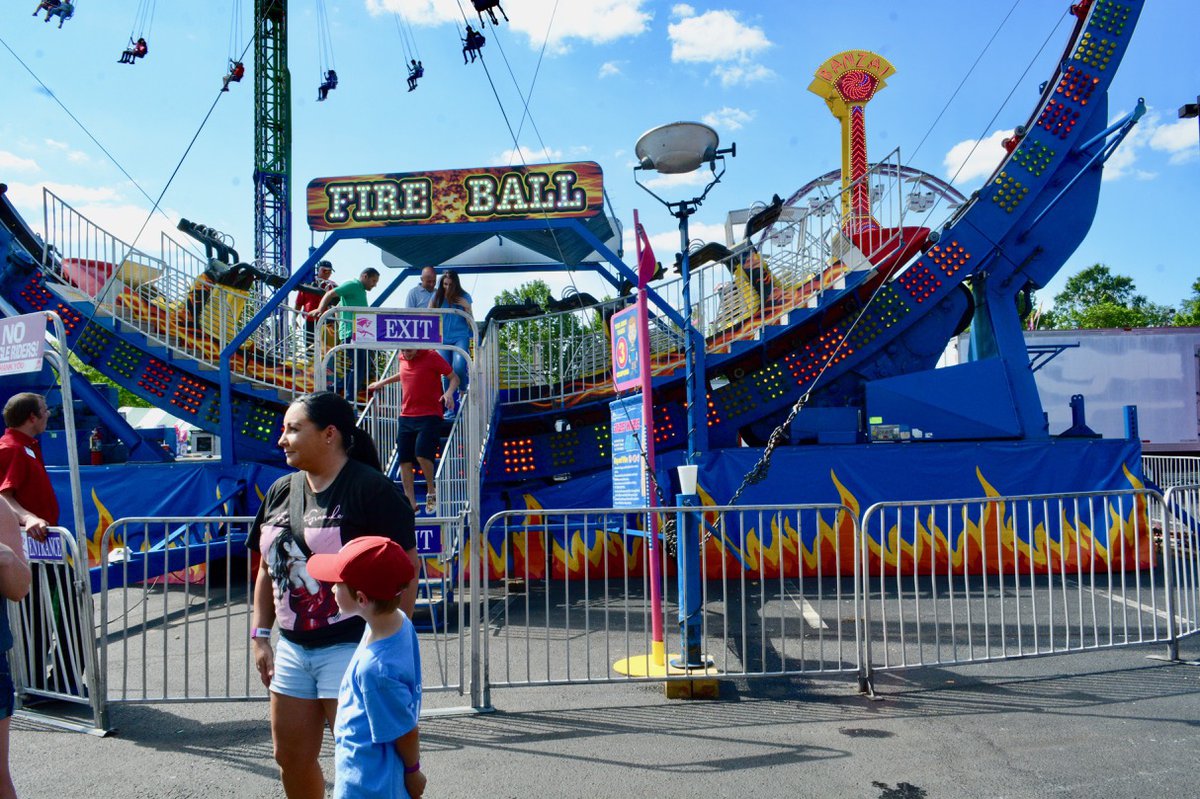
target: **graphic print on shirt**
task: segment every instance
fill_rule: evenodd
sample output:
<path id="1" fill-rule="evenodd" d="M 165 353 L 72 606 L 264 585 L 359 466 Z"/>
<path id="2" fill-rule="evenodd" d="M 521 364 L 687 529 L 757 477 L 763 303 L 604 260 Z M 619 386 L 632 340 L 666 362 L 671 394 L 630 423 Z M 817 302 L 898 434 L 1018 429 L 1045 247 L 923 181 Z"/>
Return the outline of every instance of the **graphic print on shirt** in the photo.
<path id="1" fill-rule="evenodd" d="M 337 606 L 332 587 L 313 578 L 307 571 L 307 556 L 288 526 L 286 513 L 263 524 L 261 550 L 267 559 L 267 566 L 273 582 L 277 617 L 282 628 L 294 631 L 307 631 L 320 629 L 344 620 Z M 310 552 L 334 554 L 341 548 L 340 527 L 312 527 L 309 522 L 327 522 L 326 515 L 317 509 L 312 509 L 305 516 L 305 542 Z"/>

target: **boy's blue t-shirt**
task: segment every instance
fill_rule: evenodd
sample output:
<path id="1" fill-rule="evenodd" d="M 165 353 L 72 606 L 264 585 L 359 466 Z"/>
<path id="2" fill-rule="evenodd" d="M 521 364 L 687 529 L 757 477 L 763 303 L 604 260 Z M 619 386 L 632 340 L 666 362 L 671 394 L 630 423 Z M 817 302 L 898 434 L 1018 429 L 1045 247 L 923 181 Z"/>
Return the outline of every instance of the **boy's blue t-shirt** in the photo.
<path id="1" fill-rule="evenodd" d="M 394 742 L 417 726 L 421 702 L 421 668 L 417 634 L 412 623 L 406 618 L 403 628 L 387 638 L 366 644 L 369 628 L 358 646 L 340 687 L 335 729 L 335 799 L 391 799 L 408 796 L 404 783 L 404 764 L 395 749 Z"/>

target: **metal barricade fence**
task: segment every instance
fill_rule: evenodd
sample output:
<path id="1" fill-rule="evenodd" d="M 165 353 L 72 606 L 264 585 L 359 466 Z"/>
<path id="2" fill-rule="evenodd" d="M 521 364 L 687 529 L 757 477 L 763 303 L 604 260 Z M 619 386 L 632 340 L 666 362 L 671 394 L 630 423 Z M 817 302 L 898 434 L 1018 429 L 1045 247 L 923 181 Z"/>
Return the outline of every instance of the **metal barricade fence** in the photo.
<path id="1" fill-rule="evenodd" d="M 692 618 L 710 667 L 685 673 L 651 665 L 653 623 L 645 509 L 524 510 L 495 514 L 466 550 L 468 516 L 417 520 L 437 541 L 422 543 L 422 595 L 417 612 L 426 690 L 467 693 L 476 709 L 490 706 L 490 687 L 785 675 L 856 674 L 865 689 L 876 670 L 954 664 L 1164 642 L 1175 657 L 1177 638 L 1200 631 L 1200 484 L 1174 488 L 1165 499 L 1148 490 L 876 504 L 865 512 L 861 528 L 850 508 L 838 505 L 661 508 L 655 513 L 679 520 L 680 535 L 699 537 L 699 612 Z M 101 570 L 96 570 L 98 654 L 80 632 L 92 610 L 88 582 L 74 538 L 63 534 L 66 557 L 61 564 L 33 564 L 40 577 L 40 611 L 28 599 L 12 612 L 18 645 L 14 671 L 22 695 L 49 696 L 92 705 L 97 729 L 106 725 L 106 702 L 174 702 L 264 699 L 249 647 L 253 577 L 244 542 L 253 519 L 245 517 L 119 519 L 107 528 L 100 544 Z M 662 621 L 667 653 L 681 651 L 676 534 L 666 533 L 660 550 Z M 31 669 L 34 639 L 47 642 L 45 668 Z M 74 601 L 53 603 L 69 583 L 75 584 Z M 471 567 L 480 576 L 473 591 L 467 579 Z"/>
<path id="2" fill-rule="evenodd" d="M 100 677 L 104 695 L 109 702 L 176 702 L 262 698 L 266 696 L 253 663 L 249 639 L 253 576 L 245 544 L 252 517 L 160 517 L 116 519 L 105 531 L 100 544 L 100 559 L 99 606 Z"/>
<path id="3" fill-rule="evenodd" d="M 109 702 L 150 703 L 264 699 L 268 696 L 255 667 L 249 638 L 255 574 L 245 544 L 252 517 L 159 517 L 119 519 L 107 528 L 101 542 L 101 562 L 109 564 L 99 574 L 98 624 L 100 693 Z M 462 620 L 468 616 L 457 607 L 465 601 L 464 578 L 450 547 L 442 557 L 431 556 L 421 561 L 424 602 L 419 600 L 415 621 L 420 632 L 425 690 L 463 692 L 468 656 Z M 461 519 L 420 519 L 421 525 L 439 527 L 443 541 L 462 541 Z M 444 598 L 437 611 L 429 607 Z M 431 613 L 427 625 L 422 612 Z"/>
<path id="4" fill-rule="evenodd" d="M 1192 456 L 1167 456 L 1143 455 L 1141 459 L 1144 476 L 1148 482 L 1164 491 L 1172 487 L 1200 484 L 1200 457 Z"/>
<path id="5" fill-rule="evenodd" d="M 853 513 L 843 505 L 660 508 L 664 517 L 687 512 L 699 518 L 704 543 L 700 550 L 703 648 L 713 662 L 709 671 L 665 674 L 648 666 L 653 624 L 646 542 L 646 509 L 510 510 L 493 516 L 484 527 L 482 556 L 486 602 L 487 675 L 490 686 L 612 682 L 682 678 L 711 675 L 752 677 L 827 672 L 855 672 L 858 668 L 854 574 L 858 536 Z M 667 652 L 680 650 L 675 558 L 660 547 L 664 580 L 662 610 Z"/>
<path id="6" fill-rule="evenodd" d="M 1200 632 L 1200 515 L 1200 483 L 1172 487 L 1167 491 L 1162 504 L 1163 514 L 1158 528 L 1162 535 L 1162 544 L 1167 575 L 1172 589 L 1168 594 L 1168 611 L 1175 625 L 1176 641 L 1172 641 L 1169 658 L 1178 659 L 1177 640 Z"/>
<path id="7" fill-rule="evenodd" d="M 32 576 L 30 591 L 19 603 L 8 603 L 9 622 L 14 639 L 11 665 L 17 690 L 16 709 L 23 710 L 30 698 L 46 698 L 87 706 L 91 709 L 93 729 L 103 728 L 102 694 L 97 679 L 95 639 L 93 634 L 91 597 L 85 581 L 86 561 L 74 536 L 65 528 L 53 527 L 47 543 L 27 542 Z"/>
<path id="8" fill-rule="evenodd" d="M 1050 654 L 1174 640 L 1168 578 L 1155 548 L 1151 522 L 1160 516 L 1162 499 L 1155 491 L 1130 489 L 1122 491 L 875 504 L 862 516 L 862 572 L 864 576 L 864 680 L 875 670 L 963 663 Z"/>
<path id="9" fill-rule="evenodd" d="M 474 615 L 468 610 L 470 597 L 467 588 L 462 549 L 465 539 L 467 518 L 465 514 L 455 517 L 417 517 L 418 548 L 422 555 L 419 593 L 414 617 L 419 634 L 423 677 L 423 691 L 443 691 L 464 695 L 470 684 L 469 673 L 473 651 L 468 642 Z M 422 540 L 424 530 L 434 530 L 440 536 L 436 546 L 430 546 L 431 542 Z"/>

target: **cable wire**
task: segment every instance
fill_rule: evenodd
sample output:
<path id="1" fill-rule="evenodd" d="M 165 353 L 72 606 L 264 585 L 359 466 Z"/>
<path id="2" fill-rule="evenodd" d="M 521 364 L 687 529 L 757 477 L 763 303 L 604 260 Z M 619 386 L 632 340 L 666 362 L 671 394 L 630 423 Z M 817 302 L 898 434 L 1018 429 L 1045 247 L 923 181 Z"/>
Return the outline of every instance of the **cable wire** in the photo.
<path id="1" fill-rule="evenodd" d="M 108 149 L 95 137 L 89 129 L 58 97 L 45 83 L 12 49 L 1 35 L 0 43 L 39 85 L 47 96 L 53 100 L 81 130 L 100 150 L 147 200 L 153 203 L 155 201 Z M 160 211 L 163 216 L 167 216 L 165 212 Z"/>
<path id="2" fill-rule="evenodd" d="M 128 249 L 118 263 L 124 263 L 136 250 L 137 243 L 156 211 L 160 210 L 161 202 L 187 158 L 200 135 L 206 126 L 222 97 L 224 92 L 218 90 L 211 105 L 163 187 L 157 198 L 153 202 L 153 206 L 136 234 L 128 244 Z M 98 312 L 105 295 L 117 281 L 106 281 L 102 290 L 93 300 L 91 310 L 80 327 L 82 331 L 92 322 Z M 243 60 L 257 38 L 259 24 L 256 22 L 255 35 L 246 45 L 239 60 Z M 73 354 L 75 346 L 85 338 L 81 336 L 68 349 L 68 355 Z"/>

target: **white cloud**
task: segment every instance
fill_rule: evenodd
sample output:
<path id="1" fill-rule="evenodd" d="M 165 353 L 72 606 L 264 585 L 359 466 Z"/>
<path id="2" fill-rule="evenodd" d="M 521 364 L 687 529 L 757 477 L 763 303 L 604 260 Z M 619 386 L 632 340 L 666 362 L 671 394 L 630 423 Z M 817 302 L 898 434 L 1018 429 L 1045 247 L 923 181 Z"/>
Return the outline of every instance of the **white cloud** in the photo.
<path id="1" fill-rule="evenodd" d="M 535 148 L 522 145 L 518 148 L 512 148 L 503 152 L 494 159 L 493 163 L 501 163 L 509 165 L 518 164 L 532 164 L 557 162 L 563 160 L 563 151 L 550 148 Z"/>
<path id="2" fill-rule="evenodd" d="M 655 177 L 641 180 L 643 184 L 654 189 L 671 189 L 683 187 L 703 187 L 711 178 L 711 173 L 705 169 L 698 169 L 692 172 L 671 174 L 650 173 Z"/>
<path id="3" fill-rule="evenodd" d="M 609 61 L 601 65 L 598 75 L 601 79 L 621 74 L 621 68 L 618 62 Z"/>
<path id="4" fill-rule="evenodd" d="M 717 111 L 709 113 L 702 117 L 702 121 L 714 128 L 732 131 L 738 130 L 754 119 L 754 112 L 747 112 L 738 108 L 724 107 Z"/>
<path id="5" fill-rule="evenodd" d="M 44 146 L 48 149 L 60 152 L 65 153 L 68 160 L 72 163 L 78 164 L 88 162 L 89 158 L 84 152 L 77 150 L 72 150 L 69 144 L 48 138 L 44 140 Z"/>
<path id="6" fill-rule="evenodd" d="M 996 131 L 982 140 L 967 139 L 953 146 L 943 159 L 944 173 L 947 180 L 961 186 L 989 176 L 1004 157 L 1006 153 L 1002 145 L 1003 140 L 1013 135 L 1013 129 Z"/>
<path id="7" fill-rule="evenodd" d="M 446 23 L 461 23 L 462 17 L 455 3 L 448 3 L 437 0 L 365 0 L 365 7 L 369 14 L 376 15 L 398 13 L 414 27 L 431 27 Z"/>
<path id="8" fill-rule="evenodd" d="M 1162 162 L 1149 157 L 1155 154 L 1167 155 L 1167 164 L 1176 165 L 1200 158 L 1197 127 L 1192 120 L 1175 120 L 1165 123 L 1162 113 L 1152 109 L 1145 114 L 1116 149 L 1104 165 L 1103 181 L 1111 181 L 1129 177 L 1139 180 L 1149 180 L 1157 178 Z M 1012 131 L 997 131 L 976 145 L 976 140 L 966 140 L 955 145 L 944 157 L 945 175 L 960 185 L 989 176 L 1005 154 L 1000 144 Z M 1112 114 L 1110 122 L 1115 122 L 1126 115 L 1126 110 Z"/>
<path id="9" fill-rule="evenodd" d="M 713 73 L 720 81 L 723 87 L 732 87 L 740 84 L 745 85 L 773 77 L 777 74 L 765 66 L 758 64 L 733 64 L 714 67 Z"/>
<path id="10" fill-rule="evenodd" d="M 39 172 L 40 168 L 34 160 L 25 158 L 4 150 L 0 150 L 0 172 Z"/>
<path id="11" fill-rule="evenodd" d="M 775 74 L 770 70 L 752 59 L 773 45 L 761 28 L 742 23 L 731 10 L 713 10 L 697 15 L 694 8 L 685 4 L 673 6 L 672 15 L 678 20 L 668 25 L 668 35 L 672 45 L 671 58 L 674 63 L 714 63 L 713 75 L 726 87 L 763 80 Z"/>
<path id="12" fill-rule="evenodd" d="M 1131 176 L 1139 180 L 1150 180 L 1158 176 L 1155 166 L 1161 166 L 1161 162 L 1144 165 L 1147 155 L 1154 153 L 1168 154 L 1168 165 L 1176 165 L 1193 160 L 1200 154 L 1197 150 L 1197 136 L 1196 127 L 1192 120 L 1178 120 L 1164 123 L 1162 113 L 1152 109 L 1143 116 L 1105 164 L 1103 179 L 1109 181 Z M 1126 112 L 1122 111 L 1112 115 L 1112 123 L 1124 116 Z"/>
<path id="13" fill-rule="evenodd" d="M 110 186 L 97 187 L 51 182 L 41 184 L 23 184 L 19 183 L 9 184 L 8 194 L 16 205 L 26 212 L 33 208 L 40 215 L 42 207 L 43 186 L 54 194 L 77 209 L 83 204 L 112 202 L 120 199 L 119 193 Z"/>
<path id="14" fill-rule="evenodd" d="M 652 15 L 642 9 L 649 0 L 588 0 L 584 2 L 558 3 L 554 0 L 524 0 L 505 10 L 510 18 L 507 22 L 497 13 L 500 26 L 527 36 L 530 48 L 540 49 L 545 42 L 550 51 L 556 53 L 566 52 L 572 39 L 594 44 L 601 44 L 645 32 Z M 373 14 L 398 12 L 414 27 L 434 27 L 448 23 L 462 26 L 462 17 L 458 4 L 439 0 L 365 0 L 366 9 Z M 478 16 L 469 10 L 468 17 L 477 26 Z"/>
<path id="15" fill-rule="evenodd" d="M 680 248 L 680 234 L 677 227 L 651 233 L 648 225 L 659 223 L 654 209 L 649 209 L 640 215 L 643 226 L 647 228 L 651 248 L 657 261 L 662 262 L 667 271 L 667 277 L 678 277 L 673 271 L 674 259 Z M 692 223 L 689 226 L 688 235 L 692 243 L 704 244 L 713 241 L 725 244 L 725 229 L 723 224 Z M 636 251 L 633 226 L 630 224 L 625 227 L 623 239 L 626 264 L 635 264 Z"/>
<path id="16" fill-rule="evenodd" d="M 705 63 L 744 60 L 770 47 L 771 43 L 761 29 L 741 23 L 733 12 L 724 10 L 709 11 L 697 16 L 691 7 L 680 5 L 672 10 L 678 21 L 669 25 L 668 34 L 672 44 L 672 60 L 678 62 L 696 62 Z"/>
<path id="17" fill-rule="evenodd" d="M 1170 154 L 1169 164 L 1176 165 L 1188 162 L 1200 155 L 1200 144 L 1198 144 L 1198 127 L 1194 119 L 1179 119 L 1170 123 L 1159 125 L 1151 130 L 1149 138 L 1149 145 L 1152 149 Z"/>
<path id="18" fill-rule="evenodd" d="M 111 187 L 97 187 L 49 182 L 44 187 L 66 202 L 91 223 L 129 245 L 141 229 L 146 226 L 136 243 L 138 249 L 157 257 L 160 253 L 161 233 L 166 233 L 182 243 L 191 244 L 189 240 L 176 230 L 175 223 L 181 216 L 175 209 L 164 209 L 166 216 L 156 212 L 147 222 L 150 208 L 125 202 L 118 191 Z M 40 234 L 43 203 L 43 184 L 10 183 L 6 195 Z"/>

